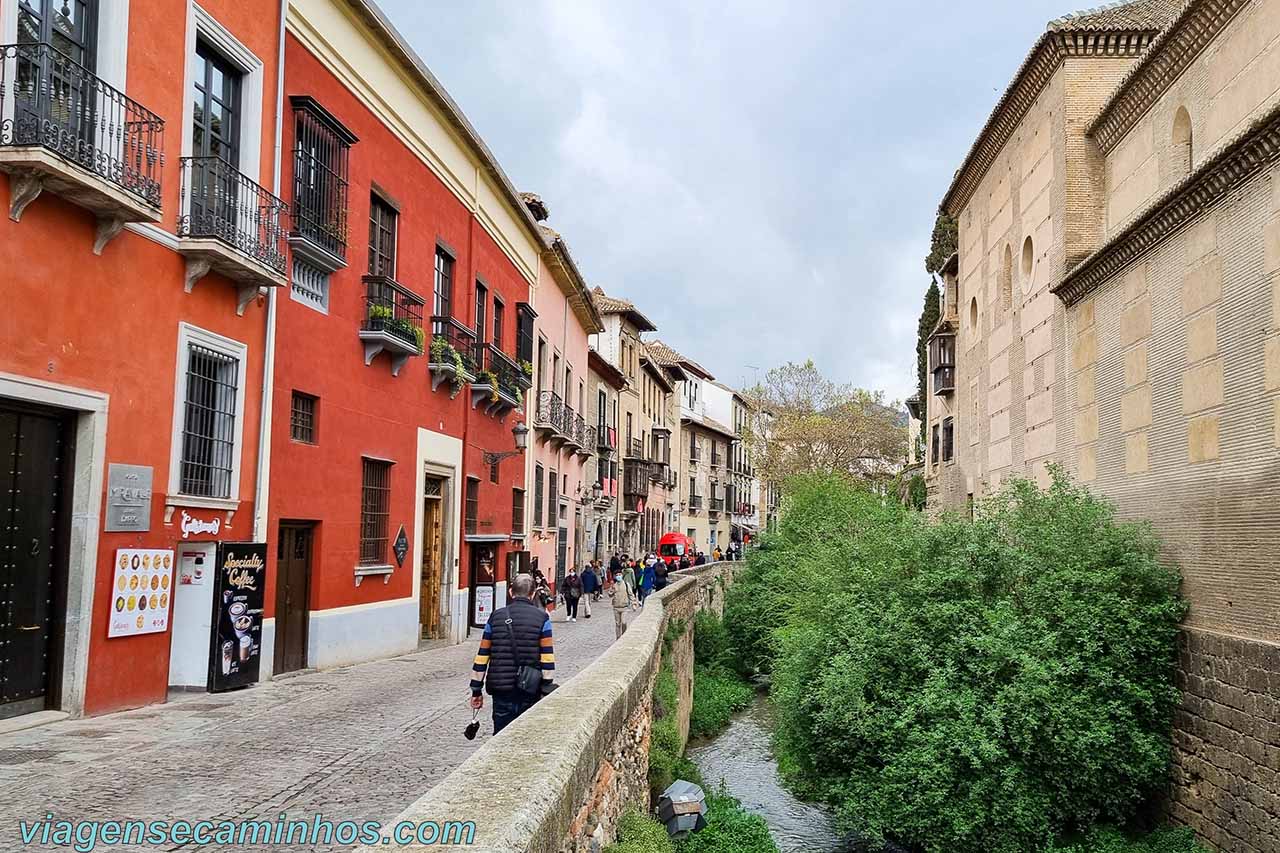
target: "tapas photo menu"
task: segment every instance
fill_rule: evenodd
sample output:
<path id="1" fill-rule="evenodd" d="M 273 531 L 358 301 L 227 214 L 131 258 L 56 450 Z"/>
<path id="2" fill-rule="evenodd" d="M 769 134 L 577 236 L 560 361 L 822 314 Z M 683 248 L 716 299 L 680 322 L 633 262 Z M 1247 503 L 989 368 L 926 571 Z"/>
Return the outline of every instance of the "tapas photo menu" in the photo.
<path id="1" fill-rule="evenodd" d="M 119 637 L 162 632 L 168 629 L 174 560 L 173 550 L 141 549 L 117 549 L 115 558 L 108 637 Z"/>

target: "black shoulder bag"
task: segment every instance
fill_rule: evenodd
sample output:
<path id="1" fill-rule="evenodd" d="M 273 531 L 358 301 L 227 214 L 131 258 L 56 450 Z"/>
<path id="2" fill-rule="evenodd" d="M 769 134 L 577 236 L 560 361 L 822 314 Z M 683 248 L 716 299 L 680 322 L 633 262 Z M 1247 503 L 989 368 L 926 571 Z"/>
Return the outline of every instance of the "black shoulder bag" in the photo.
<path id="1" fill-rule="evenodd" d="M 521 663 L 519 650 L 512 627 L 513 619 L 508 615 L 505 622 L 513 657 L 517 665 L 516 678 L 516 690 L 535 698 L 540 695 L 542 687 L 542 672 L 540 668 Z"/>

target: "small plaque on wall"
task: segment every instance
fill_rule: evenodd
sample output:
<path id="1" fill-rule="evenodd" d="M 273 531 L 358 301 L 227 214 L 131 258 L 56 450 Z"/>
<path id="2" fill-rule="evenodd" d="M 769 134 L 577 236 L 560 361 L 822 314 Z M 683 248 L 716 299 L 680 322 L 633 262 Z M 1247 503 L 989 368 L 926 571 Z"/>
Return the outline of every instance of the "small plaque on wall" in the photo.
<path id="1" fill-rule="evenodd" d="M 112 463 L 108 467 L 107 502 L 104 532 L 148 532 L 150 527 L 153 467 Z"/>

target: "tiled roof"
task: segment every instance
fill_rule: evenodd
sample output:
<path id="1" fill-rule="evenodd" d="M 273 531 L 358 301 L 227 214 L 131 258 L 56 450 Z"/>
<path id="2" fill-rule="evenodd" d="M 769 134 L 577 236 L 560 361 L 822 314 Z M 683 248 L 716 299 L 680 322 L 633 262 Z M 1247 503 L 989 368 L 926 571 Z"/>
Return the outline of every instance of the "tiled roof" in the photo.
<path id="1" fill-rule="evenodd" d="M 1161 30 L 1174 20 L 1184 5 L 1183 0 L 1132 0 L 1128 2 L 1114 3 L 1066 15 L 1052 21 L 1048 25 L 1049 31 L 1106 31 Z"/>
<path id="2" fill-rule="evenodd" d="M 633 303 L 627 300 L 607 296 L 600 286 L 596 286 L 591 292 L 593 301 L 601 314 L 626 314 L 637 327 L 644 331 L 656 331 L 657 327 L 640 312 Z"/>
<path id="3" fill-rule="evenodd" d="M 665 366 L 675 365 L 688 369 L 708 379 L 714 378 L 706 369 L 696 362 L 684 356 L 660 340 L 648 342 L 647 347 L 654 360 Z"/>

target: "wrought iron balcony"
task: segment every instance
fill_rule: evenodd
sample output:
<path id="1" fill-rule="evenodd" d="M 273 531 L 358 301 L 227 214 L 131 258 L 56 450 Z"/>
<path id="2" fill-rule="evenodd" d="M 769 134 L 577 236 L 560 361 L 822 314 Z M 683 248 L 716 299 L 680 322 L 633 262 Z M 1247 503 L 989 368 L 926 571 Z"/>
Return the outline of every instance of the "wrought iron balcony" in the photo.
<path id="1" fill-rule="evenodd" d="M 456 397 L 464 383 L 474 381 L 477 371 L 474 361 L 474 332 L 451 317 L 432 316 L 428 366 L 433 392 L 445 381 L 450 381 L 452 387 L 451 398 Z"/>
<path id="2" fill-rule="evenodd" d="M 507 356 L 491 344 L 476 343 L 472 351 L 478 368 L 471 386 L 473 408 L 483 405 L 487 414 L 504 416 L 506 411 L 523 406 L 523 388 L 517 376 L 521 371 Z"/>
<path id="3" fill-rule="evenodd" d="M 294 111 L 293 188 L 291 225 L 289 241 L 295 252 L 317 266 L 331 272 L 345 266 L 348 234 L 348 180 L 350 147 L 357 141 L 356 137 L 310 96 L 296 95 L 290 98 Z"/>
<path id="4" fill-rule="evenodd" d="M 94 213 L 100 220 L 94 250 L 97 254 L 129 222 L 159 222 L 161 218 L 161 168 L 163 164 L 164 120 L 46 43 L 0 45 L 0 168 L 13 176 L 10 186 L 10 218 L 19 222 L 26 207 L 46 189 Z"/>
<path id="5" fill-rule="evenodd" d="M 366 286 L 366 314 L 359 335 L 364 344 L 366 366 L 380 353 L 386 351 L 392 357 L 392 374 L 397 375 L 409 358 L 422 354 L 425 336 L 422 326 L 423 299 L 400 284 L 385 276 L 365 276 L 363 280 Z"/>
<path id="6" fill-rule="evenodd" d="M 597 446 L 597 427 L 586 425 L 583 431 L 583 438 L 578 453 L 584 456 L 589 456 L 594 454 Z"/>
<path id="7" fill-rule="evenodd" d="M 183 157 L 181 161 L 181 214 L 178 220 L 179 251 L 187 258 L 186 288 L 189 292 L 199 280 L 210 272 L 216 272 L 237 283 L 240 291 L 239 314 L 261 287 L 282 286 L 287 284 L 284 222 L 288 209 L 285 203 L 220 157 Z"/>
<path id="8" fill-rule="evenodd" d="M 629 460 L 646 461 L 646 456 L 643 441 L 638 438 L 632 438 L 627 449 L 627 457 Z"/>
<path id="9" fill-rule="evenodd" d="M 654 482 L 665 484 L 666 480 L 668 479 L 669 467 L 666 463 L 659 461 L 651 461 L 650 466 L 650 479 Z"/>
<path id="10" fill-rule="evenodd" d="M 703 507 L 703 497 L 700 495 L 690 495 L 687 499 L 687 507 L 689 512 L 694 513 L 700 512 Z"/>
<path id="11" fill-rule="evenodd" d="M 563 437 L 564 408 L 562 399 L 554 391 L 543 391 L 539 392 L 534 422 L 535 430 L 547 437 Z"/>
<path id="12" fill-rule="evenodd" d="M 724 509 L 724 498 L 717 498 L 713 497 L 710 501 L 709 508 L 709 513 L 720 514 Z"/>
<path id="13" fill-rule="evenodd" d="M 597 446 L 598 450 L 602 455 L 610 453 L 617 448 L 617 430 L 602 423 L 598 423 L 596 429 Z"/>
<path id="14" fill-rule="evenodd" d="M 565 413 L 563 426 L 564 444 L 574 450 L 578 449 L 581 445 L 581 436 L 577 426 L 583 423 L 582 417 L 567 405 L 563 408 Z"/>
<path id="15" fill-rule="evenodd" d="M 638 461 L 627 461 L 624 467 L 624 496 L 640 496 L 647 497 L 649 490 L 649 479 L 648 462 Z"/>

